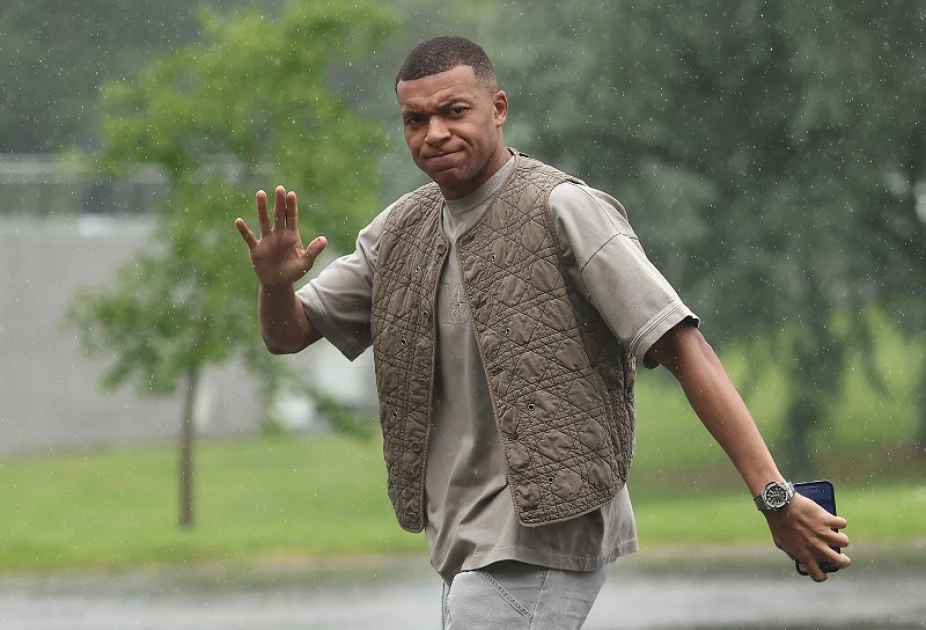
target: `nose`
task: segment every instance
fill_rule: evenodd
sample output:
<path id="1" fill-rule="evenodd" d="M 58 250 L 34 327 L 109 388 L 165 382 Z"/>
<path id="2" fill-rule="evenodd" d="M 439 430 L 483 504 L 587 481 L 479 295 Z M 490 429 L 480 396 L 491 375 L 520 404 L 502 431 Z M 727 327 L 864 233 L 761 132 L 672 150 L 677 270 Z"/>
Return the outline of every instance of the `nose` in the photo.
<path id="1" fill-rule="evenodd" d="M 432 116 L 428 122 L 428 127 L 425 142 L 431 146 L 438 146 L 444 142 L 451 136 L 447 126 L 440 116 Z"/>

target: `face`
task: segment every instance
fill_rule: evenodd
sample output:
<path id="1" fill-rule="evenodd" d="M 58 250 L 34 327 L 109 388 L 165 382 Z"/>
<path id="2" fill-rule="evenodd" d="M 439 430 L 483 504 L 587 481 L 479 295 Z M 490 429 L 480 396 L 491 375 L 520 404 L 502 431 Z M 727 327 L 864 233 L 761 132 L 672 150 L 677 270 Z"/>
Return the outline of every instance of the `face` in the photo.
<path id="1" fill-rule="evenodd" d="M 478 82 L 471 66 L 460 65 L 449 71 L 410 81 L 400 81 L 397 86 L 397 94 L 401 111 L 406 141 L 416 165 L 437 183 L 446 199 L 458 199 L 475 191 L 503 165 L 509 156 L 503 140 L 501 127 L 507 117 L 507 97 L 503 91 L 492 92 Z"/>

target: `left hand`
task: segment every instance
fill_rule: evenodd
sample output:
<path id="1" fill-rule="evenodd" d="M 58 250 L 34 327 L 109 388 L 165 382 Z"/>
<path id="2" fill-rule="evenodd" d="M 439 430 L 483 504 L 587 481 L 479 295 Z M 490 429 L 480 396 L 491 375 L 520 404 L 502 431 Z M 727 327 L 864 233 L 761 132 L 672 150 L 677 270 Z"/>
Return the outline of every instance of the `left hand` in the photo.
<path id="1" fill-rule="evenodd" d="M 795 492 L 788 506 L 776 512 L 764 512 L 776 546 L 792 558 L 800 561 L 804 566 L 814 581 L 821 582 L 827 580 L 827 574 L 819 568 L 818 563 L 825 560 L 843 569 L 849 566 L 851 561 L 848 556 L 834 551 L 831 547 L 846 548 L 850 543 L 849 538 L 843 533 L 832 530 L 845 528 L 847 523 L 846 519 L 831 514 L 813 501 Z"/>

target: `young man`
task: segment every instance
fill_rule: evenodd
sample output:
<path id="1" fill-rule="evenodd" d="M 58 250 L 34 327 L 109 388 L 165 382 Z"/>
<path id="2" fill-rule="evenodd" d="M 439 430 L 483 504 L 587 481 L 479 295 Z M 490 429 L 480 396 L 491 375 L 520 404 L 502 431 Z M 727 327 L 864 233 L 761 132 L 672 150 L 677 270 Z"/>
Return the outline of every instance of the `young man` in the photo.
<path id="1" fill-rule="evenodd" d="M 238 219 L 259 282 L 259 319 L 267 348 L 276 353 L 297 352 L 324 336 L 351 360 L 373 345 L 390 497 L 401 525 L 409 531 L 426 531 L 433 565 L 444 580 L 444 625 L 455 630 L 488 628 L 579 629 L 616 558 L 637 550 L 635 526 L 625 483 L 633 452 L 635 362 L 668 368 L 678 379 L 696 413 L 733 462 L 767 519 L 775 544 L 808 566 L 814 581 L 827 579 L 816 565 L 821 558 L 845 568 L 850 560 L 829 547 L 846 547 L 845 523 L 794 492 L 777 469 L 750 415 L 699 329 L 697 319 L 646 257 L 619 202 L 572 177 L 506 147 L 502 135 L 509 105 L 484 50 L 463 38 L 443 37 L 427 41 L 408 54 L 395 86 L 411 159 L 435 182 L 399 199 L 360 232 L 355 252 L 337 260 L 297 293 L 293 284 L 310 269 L 327 242 L 319 236 L 304 249 L 298 232 L 296 194 L 276 188 L 272 224 L 264 192 L 257 192 L 259 239 Z"/>

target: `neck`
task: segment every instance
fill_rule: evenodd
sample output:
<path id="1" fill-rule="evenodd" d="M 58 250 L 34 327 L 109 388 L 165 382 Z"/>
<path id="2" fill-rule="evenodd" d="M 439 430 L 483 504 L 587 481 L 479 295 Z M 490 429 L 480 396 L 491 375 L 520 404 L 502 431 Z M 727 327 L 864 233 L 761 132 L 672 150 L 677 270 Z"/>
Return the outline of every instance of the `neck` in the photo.
<path id="1" fill-rule="evenodd" d="M 445 199 L 450 200 L 460 199 L 469 195 L 476 191 L 496 173 L 513 156 L 505 144 L 500 131 L 499 133 L 499 142 L 497 148 L 490 158 L 479 172 L 470 181 L 465 190 L 458 190 L 449 191 L 441 189 L 443 195 Z"/>

